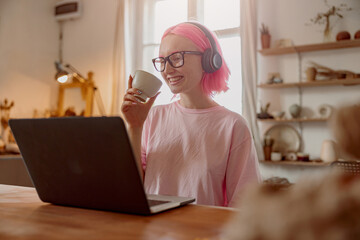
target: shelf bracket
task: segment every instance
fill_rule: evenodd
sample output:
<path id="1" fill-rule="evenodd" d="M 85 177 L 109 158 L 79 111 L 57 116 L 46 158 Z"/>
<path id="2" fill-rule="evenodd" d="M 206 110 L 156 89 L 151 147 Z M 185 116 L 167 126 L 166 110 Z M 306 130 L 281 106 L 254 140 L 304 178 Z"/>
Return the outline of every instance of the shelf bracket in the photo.
<path id="1" fill-rule="evenodd" d="M 299 105 L 302 109 L 303 107 L 303 90 L 300 84 L 302 83 L 302 56 L 300 52 L 295 48 L 294 48 L 296 52 L 298 63 L 298 80 L 299 86 L 297 86 L 299 99 Z M 303 139 L 303 127 L 302 122 L 299 122 L 299 127 L 301 139 Z"/>

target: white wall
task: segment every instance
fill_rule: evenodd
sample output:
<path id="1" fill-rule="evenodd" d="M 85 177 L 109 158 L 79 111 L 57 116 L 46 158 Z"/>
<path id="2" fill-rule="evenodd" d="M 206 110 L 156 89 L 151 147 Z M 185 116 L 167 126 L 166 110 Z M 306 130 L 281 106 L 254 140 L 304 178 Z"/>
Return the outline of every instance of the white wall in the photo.
<path id="1" fill-rule="evenodd" d="M 52 16 L 55 0 L 0 0 L 0 101 L 2 102 L 6 97 L 10 101 L 14 101 L 15 105 L 11 112 L 11 116 L 15 117 L 31 117 L 35 108 L 43 110 L 47 109 L 54 108 L 56 104 L 56 100 L 53 96 L 57 94 L 56 89 L 57 86 L 54 80 L 54 61 L 57 57 L 57 24 Z"/>
<path id="2" fill-rule="evenodd" d="M 56 110 L 57 104 L 58 86 L 54 78 L 56 71 L 54 65 L 54 61 L 59 59 L 59 25 L 54 16 L 54 7 L 57 0 L 0 0 L 0 102 L 7 98 L 15 101 L 15 106 L 11 112 L 11 117 L 32 117 L 34 108 L 43 112 L 47 109 Z M 103 99 L 107 113 L 109 113 L 111 100 L 113 51 L 115 28 L 115 17 L 117 0 L 84 0 L 83 5 L 83 15 L 78 19 L 66 21 L 63 26 L 63 63 L 69 63 L 86 76 L 88 71 L 94 71 L 94 79 Z M 66 90 L 65 95 L 65 107 L 74 106 L 79 114 L 84 104 L 80 97 L 80 91 Z M 98 111 L 96 103 L 94 109 L 96 115 Z"/>
<path id="3" fill-rule="evenodd" d="M 89 71 L 94 71 L 94 80 L 100 91 L 107 113 L 109 113 L 111 102 L 111 94 L 113 71 L 112 65 L 113 61 L 116 11 L 117 0 L 87 0 L 83 2 L 83 13 L 81 17 L 72 21 L 65 22 L 64 26 L 63 51 L 63 61 L 72 65 L 84 75 Z M 94 110 L 96 115 L 98 110 L 95 102 Z"/>
<path id="4" fill-rule="evenodd" d="M 323 33 L 324 25 L 305 25 L 319 12 L 323 12 L 327 10 L 323 0 L 258 0 L 258 24 L 264 23 L 269 26 L 273 45 L 275 40 L 284 38 L 288 39 L 292 39 L 295 45 L 302 45 L 323 42 Z M 303 107 L 307 108 L 308 117 L 318 115 L 317 109 L 321 104 L 328 103 L 336 108 L 343 104 L 347 103 L 360 102 L 360 85 L 355 86 L 335 86 L 311 88 L 303 88 Z M 309 61 L 313 61 L 336 70 L 344 69 L 360 73 L 360 48 L 301 53 L 301 72 L 303 81 L 305 81 L 305 70 L 309 65 Z M 296 54 L 292 54 L 266 57 L 258 54 L 258 74 L 260 83 L 265 83 L 268 72 L 280 72 L 284 82 L 296 82 L 299 78 L 299 62 Z M 323 140 L 333 138 L 329 126 L 325 123 L 303 123 L 303 146 L 302 151 L 309 153 L 312 158 L 317 158 L 320 156 L 321 144 Z M 258 95 L 262 103 L 271 102 L 270 111 L 286 111 L 287 117 L 290 117 L 288 110 L 291 105 L 299 102 L 298 89 L 280 89 L 270 90 L 258 89 Z M 341 3 L 346 2 L 348 6 L 354 9 L 348 12 L 343 12 L 344 18 L 338 21 L 333 29 L 333 41 L 337 32 L 346 30 L 350 32 L 353 38 L 355 32 L 360 30 L 360 1 L 356 0 L 328 0 L 329 4 L 339 5 Z M 277 175 L 293 178 L 294 174 L 294 167 L 273 167 L 262 165 L 262 172 L 265 177 L 271 177 L 276 171 Z M 259 123 L 262 134 L 274 124 L 268 123 Z M 299 125 L 294 122 L 293 126 L 299 129 Z M 257 46 L 261 46 L 259 41 Z"/>

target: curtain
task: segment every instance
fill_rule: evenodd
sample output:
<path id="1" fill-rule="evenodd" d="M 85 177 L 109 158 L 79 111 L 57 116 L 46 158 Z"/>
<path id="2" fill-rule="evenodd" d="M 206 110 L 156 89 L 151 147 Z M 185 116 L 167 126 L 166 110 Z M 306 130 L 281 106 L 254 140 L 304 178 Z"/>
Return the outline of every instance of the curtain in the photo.
<path id="1" fill-rule="evenodd" d="M 112 71 L 113 71 L 112 95 L 111 106 L 111 115 L 121 115 L 121 106 L 127 86 L 129 75 L 133 73 L 135 69 L 139 69 L 141 67 L 142 57 L 141 46 L 142 48 L 142 30 L 143 0 L 116 0 L 117 7 L 116 12 L 115 33 L 114 38 L 113 61 Z"/>
<path id="2" fill-rule="evenodd" d="M 125 15 L 125 1 L 121 0 L 117 0 L 116 3 L 117 4 L 116 8 L 115 29 L 113 50 L 112 73 L 113 80 L 112 83 L 112 95 L 111 104 L 110 115 L 120 115 L 120 101 L 123 97 L 125 92 L 126 83 L 125 72 Z"/>
<path id="3" fill-rule="evenodd" d="M 243 94 L 243 114 L 249 123 L 249 125 L 253 135 L 255 145 L 259 160 L 263 160 L 264 156 L 261 142 L 260 133 L 257 122 L 256 115 L 256 101 L 257 67 L 257 62 L 256 58 L 257 54 L 257 8 L 256 4 L 257 0 L 241 0 L 240 3 L 241 28 L 240 26 L 242 64 Z"/>

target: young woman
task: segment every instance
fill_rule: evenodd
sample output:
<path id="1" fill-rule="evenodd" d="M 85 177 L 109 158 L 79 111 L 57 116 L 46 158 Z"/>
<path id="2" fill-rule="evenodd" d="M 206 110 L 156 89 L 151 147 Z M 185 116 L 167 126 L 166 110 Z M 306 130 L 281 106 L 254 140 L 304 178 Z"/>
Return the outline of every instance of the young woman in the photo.
<path id="1" fill-rule="evenodd" d="M 165 31 L 160 45 L 159 56 L 153 60 L 156 70 L 160 72 L 164 80 L 172 92 L 180 97 L 178 101 L 165 105 L 150 108 L 157 96 L 151 98 L 145 103 L 139 101 L 134 95 L 138 93 L 137 89 L 132 88 L 132 78 L 129 79 L 129 88 L 126 93 L 122 107 L 122 112 L 127 124 L 129 136 L 142 173 L 144 177 L 144 186 L 147 193 L 152 194 L 173 195 L 195 197 L 198 204 L 225 206 L 233 206 L 237 197 L 247 183 L 253 181 L 260 181 L 257 158 L 251 134 L 244 119 L 238 114 L 226 109 L 218 104 L 212 99 L 212 95 L 228 89 L 227 82 L 229 75 L 229 70 L 222 58 L 222 54 L 217 40 L 213 34 L 202 25 L 195 22 L 186 22 L 174 26 Z"/>

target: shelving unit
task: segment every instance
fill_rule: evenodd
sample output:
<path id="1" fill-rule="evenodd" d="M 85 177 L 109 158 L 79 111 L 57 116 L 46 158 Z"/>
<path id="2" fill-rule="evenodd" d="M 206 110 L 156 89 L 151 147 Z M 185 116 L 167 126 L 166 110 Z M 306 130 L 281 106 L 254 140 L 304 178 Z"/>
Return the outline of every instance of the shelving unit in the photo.
<path id="1" fill-rule="evenodd" d="M 354 78 L 352 79 L 343 79 L 323 80 L 319 80 L 311 82 L 304 82 L 288 83 L 268 84 L 262 84 L 256 85 L 260 88 L 284 88 L 305 87 L 314 87 L 333 86 L 337 86 L 342 85 L 346 86 L 359 85 L 360 83 L 360 78 Z"/>
<path id="2" fill-rule="evenodd" d="M 336 42 L 322 43 L 315 44 L 301 45 L 288 47 L 276 48 L 272 48 L 260 50 L 259 51 L 263 56 L 278 55 L 296 53 L 307 52 L 318 51 L 327 50 L 340 49 L 347 48 L 360 47 L 360 39 L 356 39 L 354 40 L 345 40 Z"/>
<path id="3" fill-rule="evenodd" d="M 304 82 L 302 76 L 303 69 L 302 66 L 302 53 L 319 51 L 352 48 L 360 48 L 360 39 L 355 40 L 347 40 L 335 42 L 311 44 L 279 48 L 274 48 L 259 50 L 258 52 L 263 56 L 272 56 L 290 54 L 296 54 L 298 61 L 298 78 L 296 82 L 265 84 L 263 83 L 257 85 L 257 87 L 264 90 L 269 89 L 297 88 L 299 92 L 298 94 L 299 98 L 299 105 L 303 107 L 302 100 L 303 88 L 315 87 L 338 86 L 347 86 L 360 85 L 360 76 L 357 75 L 356 78 L 322 80 L 318 80 L 310 82 Z M 320 122 L 326 123 L 328 119 L 324 118 L 300 118 L 298 119 L 258 119 L 259 122 L 266 123 L 280 124 L 287 123 L 295 123 L 299 124 L 300 135 L 303 139 L 303 123 Z M 265 164 L 278 165 L 289 165 L 312 166 L 327 166 L 331 164 L 321 162 L 319 159 L 308 162 L 292 161 L 281 161 L 277 162 L 269 161 L 260 161 Z"/>
<path id="4" fill-rule="evenodd" d="M 304 119 L 298 118 L 300 119 L 258 119 L 258 121 L 263 122 L 275 122 L 282 123 L 299 122 L 325 122 L 329 120 L 326 118 L 312 118 Z"/>

